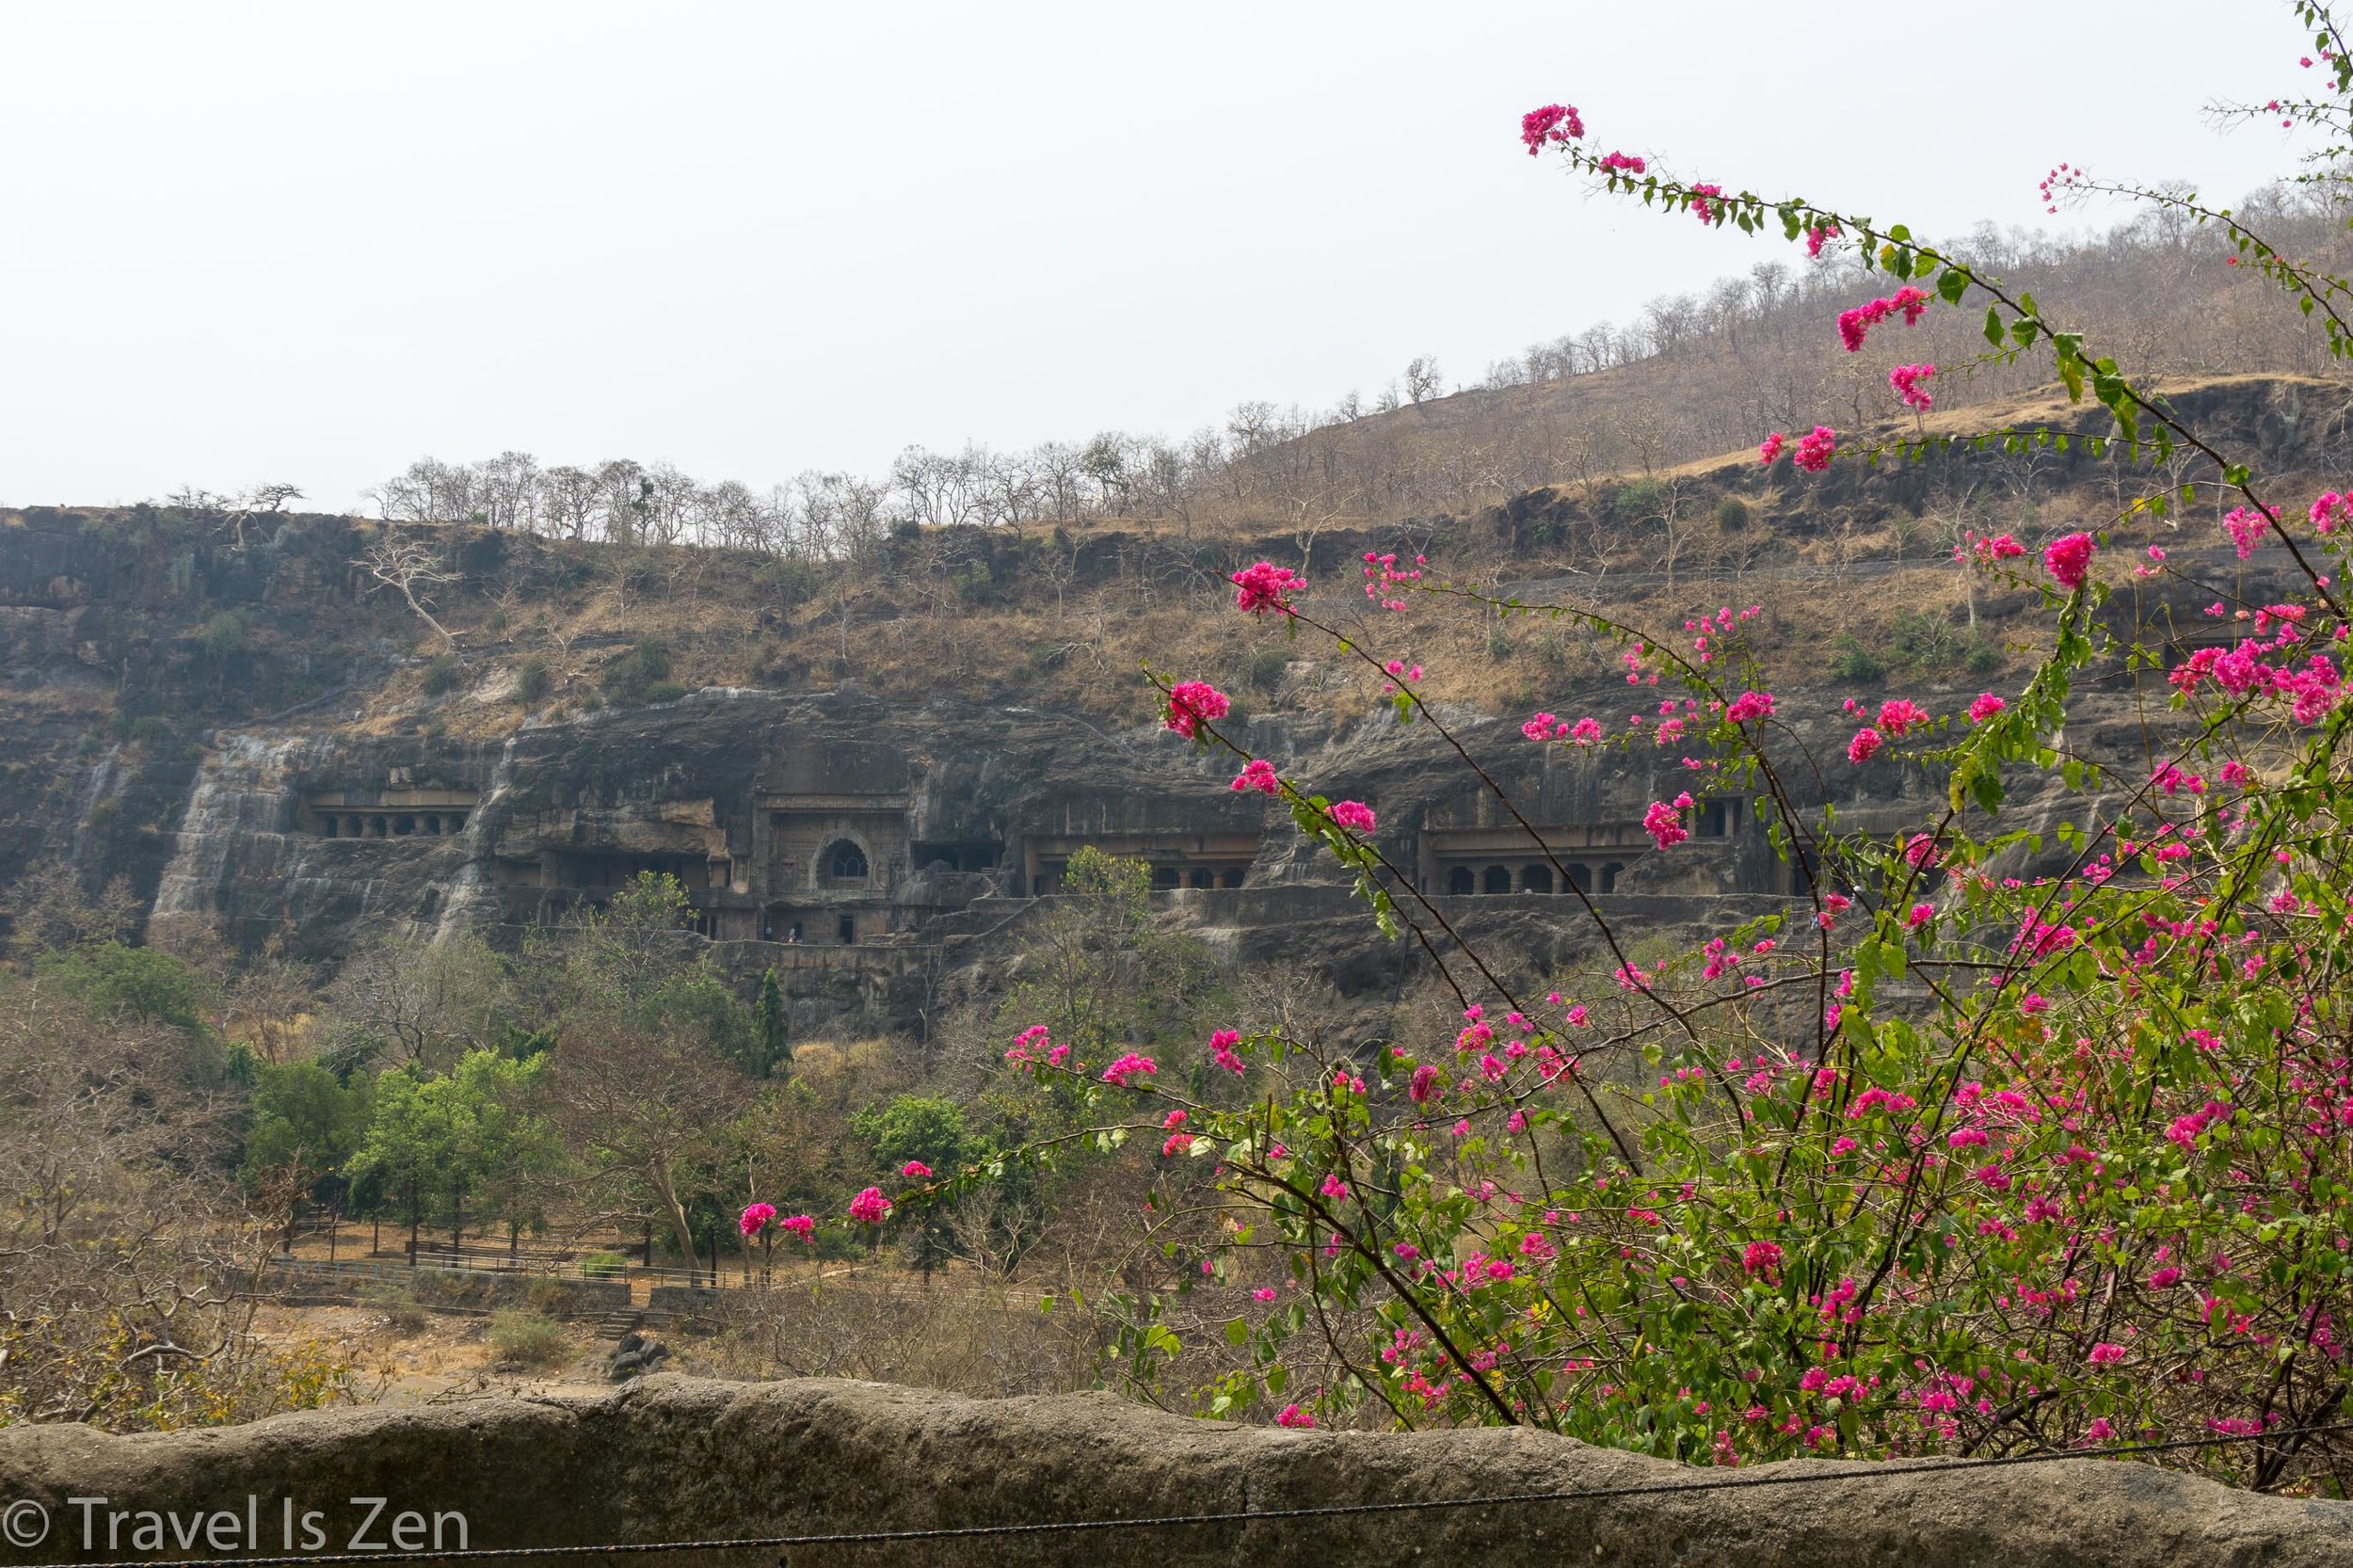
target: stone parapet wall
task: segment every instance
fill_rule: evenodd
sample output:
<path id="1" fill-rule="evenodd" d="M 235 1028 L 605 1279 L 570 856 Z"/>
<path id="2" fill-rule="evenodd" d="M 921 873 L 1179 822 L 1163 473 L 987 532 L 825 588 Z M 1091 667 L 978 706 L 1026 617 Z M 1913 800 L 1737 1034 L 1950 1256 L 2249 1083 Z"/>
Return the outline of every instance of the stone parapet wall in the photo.
<path id="1" fill-rule="evenodd" d="M 1720 1480 L 1729 1478 L 1521 1430 L 1369 1434 L 1243 1428 L 1141 1410 L 1106 1395 L 982 1401 L 878 1384 L 813 1380 L 747 1386 L 658 1375 L 614 1393 L 312 1413 L 224 1430 L 114 1438 L 74 1426 L 0 1430 L 0 1500 L 31 1499 L 49 1512 L 48 1539 L 0 1544 L 0 1565 L 129 1559 L 141 1554 L 104 1548 L 109 1512 L 229 1511 L 239 1548 L 145 1553 L 176 1558 L 278 1554 L 284 1500 L 320 1514 L 325 1551 L 342 1550 L 371 1505 L 347 1499 L 388 1499 L 372 1530 L 379 1542 L 398 1513 L 417 1514 L 411 1539 L 427 1545 L 435 1514 L 452 1546 L 460 1514 L 472 1549 L 935 1528 L 1319 1508 Z M 2323 1568 L 2353 1563 L 2353 1504 L 2257 1496 L 2139 1463 L 2089 1460 L 1961 1474 L 1892 1476 L 1872 1465 L 1804 1462 L 1739 1472 L 1742 1480 L 1788 1476 L 1790 1486 L 1108 1530 L 792 1548 L 789 1564 L 1088 1564 L 1087 1568 L 1443 1563 L 1451 1568 L 1543 1564 L 1631 1568 L 1857 1568 L 1874 1565 L 1999 1568 Z M 664 1563 L 731 1568 L 779 1560 L 773 1549 L 664 1555 Z M 84 1515 L 96 1516 L 97 1551 L 84 1551 Z"/>

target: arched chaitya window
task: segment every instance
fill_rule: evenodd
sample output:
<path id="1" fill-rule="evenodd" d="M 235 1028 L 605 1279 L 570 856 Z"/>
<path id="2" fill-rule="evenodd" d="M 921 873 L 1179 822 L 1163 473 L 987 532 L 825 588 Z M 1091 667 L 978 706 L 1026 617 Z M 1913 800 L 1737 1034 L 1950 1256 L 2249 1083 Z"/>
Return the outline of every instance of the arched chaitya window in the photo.
<path id="1" fill-rule="evenodd" d="M 835 842 L 829 850 L 826 862 L 831 880 L 843 883 L 863 883 L 869 876 L 869 865 L 863 850 L 854 841 L 843 840 Z"/>
<path id="2" fill-rule="evenodd" d="M 1590 866 L 1582 863 L 1571 863 L 1567 869 L 1568 883 L 1577 891 L 1589 893 L 1593 889 Z"/>
<path id="3" fill-rule="evenodd" d="M 1512 873 L 1508 867 L 1497 865 L 1486 869 L 1483 879 L 1483 891 L 1489 894 L 1511 893 L 1513 885 Z"/>
<path id="4" fill-rule="evenodd" d="M 1550 894 L 1554 888 L 1553 874 L 1549 867 L 1542 864 L 1531 864 L 1524 867 L 1521 875 L 1521 890 L 1528 893 Z"/>
<path id="5" fill-rule="evenodd" d="M 1469 895 L 1475 892 L 1475 875 L 1469 868 L 1458 866 L 1451 869 L 1449 874 L 1449 893 L 1456 895 Z"/>

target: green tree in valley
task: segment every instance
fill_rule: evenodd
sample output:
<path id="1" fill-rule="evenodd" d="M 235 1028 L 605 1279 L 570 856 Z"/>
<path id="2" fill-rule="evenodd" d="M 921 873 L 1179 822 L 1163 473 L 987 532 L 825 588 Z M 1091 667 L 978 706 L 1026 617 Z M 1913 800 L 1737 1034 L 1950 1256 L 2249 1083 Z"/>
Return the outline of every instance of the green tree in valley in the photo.
<path id="1" fill-rule="evenodd" d="M 768 1077 L 791 1066 L 792 1049 L 786 1002 L 774 967 L 765 969 L 753 1010 L 755 1060 L 746 1065 L 756 1077 Z"/>
<path id="2" fill-rule="evenodd" d="M 320 1195 L 328 1186 L 340 1187 L 344 1165 L 359 1149 L 370 1127 L 369 1080 L 346 1084 L 315 1061 L 259 1067 L 253 1091 L 252 1118 L 246 1136 L 240 1170 L 249 1188 L 277 1173 L 286 1173 L 295 1187 Z"/>

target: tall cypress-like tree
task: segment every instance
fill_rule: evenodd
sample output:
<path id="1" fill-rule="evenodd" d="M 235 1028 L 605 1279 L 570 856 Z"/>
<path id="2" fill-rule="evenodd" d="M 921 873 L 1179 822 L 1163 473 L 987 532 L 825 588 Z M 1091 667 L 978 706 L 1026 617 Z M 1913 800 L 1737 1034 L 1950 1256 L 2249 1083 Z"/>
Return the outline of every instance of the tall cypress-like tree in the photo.
<path id="1" fill-rule="evenodd" d="M 756 1048 L 759 1054 L 757 1071 L 761 1076 L 773 1076 L 791 1064 L 792 1051 L 785 1000 L 775 969 L 771 967 L 765 970 L 754 1009 Z"/>

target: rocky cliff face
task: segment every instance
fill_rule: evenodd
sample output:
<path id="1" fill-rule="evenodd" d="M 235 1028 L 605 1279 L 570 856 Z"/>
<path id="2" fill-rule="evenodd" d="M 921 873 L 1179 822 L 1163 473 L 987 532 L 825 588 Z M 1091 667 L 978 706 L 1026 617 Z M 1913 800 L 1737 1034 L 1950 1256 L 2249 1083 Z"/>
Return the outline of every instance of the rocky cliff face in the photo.
<path id="1" fill-rule="evenodd" d="M 1317 856 L 1267 797 L 1231 789 L 1233 765 L 1154 728 L 1110 730 L 1064 714 L 944 704 L 906 712 L 848 688 L 818 698 L 712 689 L 666 705 L 528 727 L 499 744 L 360 738 L 289 728 L 219 734 L 196 766 L 153 900 L 157 917 L 204 917 L 248 944 L 282 932 L 300 955 L 327 961 L 378 936 L 510 930 L 602 901 L 639 870 L 665 871 L 686 884 L 702 928 L 748 974 L 779 962 L 807 1000 L 840 995 L 827 982 L 844 972 L 872 979 L 859 996 L 902 1026 L 925 1006 L 922 988 L 891 982 L 941 972 L 949 943 L 968 965 L 1024 905 L 1053 891 L 1061 864 L 1082 844 L 1151 862 L 1169 917 L 1200 924 L 1237 960 L 1302 962 L 1347 988 L 1396 982 L 1398 965 L 1327 856 Z M 1334 794 L 1371 801 L 1398 878 L 1504 930 L 1511 949 L 1531 963 L 1561 959 L 1573 875 L 1607 903 L 1694 918 L 1716 897 L 1786 893 L 1787 876 L 1750 818 L 1719 819 L 1674 857 L 1658 856 L 1638 826 L 1646 803 L 1683 785 L 1674 760 L 1540 751 L 1497 722 L 1463 715 L 1465 732 L 1552 848 L 1540 849 L 1428 728 L 1400 728 L 1384 712 L 1345 729 L 1264 717 L 1248 726 L 1253 748 Z"/>
<path id="2" fill-rule="evenodd" d="M 1329 594 L 1314 602 L 1346 625 L 1361 551 L 1401 544 L 1517 597 L 1625 603 L 1627 618 L 1670 627 L 1700 596 L 1767 600 L 1768 664 L 1787 676 L 1773 741 L 1810 804 L 1835 799 L 1844 829 L 1884 832 L 1918 823 L 1940 792 L 1916 768 L 1845 765 L 1841 698 L 1901 690 L 1949 714 L 1984 684 L 2009 689 L 2044 622 L 2037 588 L 1962 582 L 1914 527 L 1951 484 L 1990 484 L 2003 459 L 1958 453 L 1944 469 L 1841 470 L 1801 488 L 1744 459 L 1690 477 L 1679 507 L 1705 517 L 1717 492 L 1747 496 L 1754 532 L 1689 548 L 1680 584 L 1618 518 L 1624 495 L 1541 492 L 1473 519 L 1423 520 L 1401 532 L 1210 541 L 1130 534 L 893 537 L 850 567 L 573 544 L 465 528 L 435 530 L 455 652 L 356 566 L 377 532 L 358 520 L 27 510 L 0 520 L 0 891 L 42 858 L 69 860 L 88 888 L 120 877 L 154 918 L 214 920 L 248 947 L 276 935 L 328 964 L 378 936 L 515 931 L 603 899 L 638 871 L 666 872 L 688 887 L 702 932 L 745 974 L 776 966 L 809 1016 L 904 1024 L 927 1016 L 947 976 L 977 974 L 1085 845 L 1150 862 L 1163 906 L 1238 960 L 1281 960 L 1354 992 L 1401 984 L 1415 959 L 1377 936 L 1335 872 L 1261 797 L 1230 790 L 1233 766 L 1156 728 L 1131 651 L 1218 679 L 1262 711 L 1234 721 L 1250 748 L 1320 792 L 1373 805 L 1395 886 L 1433 898 L 1535 970 L 1589 944 L 1578 890 L 1673 936 L 1792 891 L 1750 801 L 1696 790 L 1692 841 L 1661 857 L 1639 828 L 1645 807 L 1692 786 L 1677 746 L 1540 751 L 1515 732 L 1530 708 L 1597 714 L 1618 733 L 1659 694 L 1626 687 L 1605 642 L 1577 643 L 1542 620 L 1465 617 L 1431 653 L 1433 700 L 1519 808 L 1515 817 L 1429 728 L 1366 717 L 1342 661 L 1239 624 L 1223 573 L 1257 555 L 1301 560 Z M 2196 641 L 2238 634 L 2207 602 L 2281 598 L 2292 565 L 2269 546 L 2242 561 L 2205 520 L 2172 520 L 2169 577 L 2123 578 L 2103 618 L 2121 637 L 2152 618 Z M 2241 378 L 2182 392 L 2192 418 L 2285 467 L 2322 472 L 2332 438 L 2308 383 Z M 2046 454 L 2017 493 L 2041 528 L 2105 522 L 2124 482 L 2077 446 Z M 2098 756 L 2137 757 L 2156 678 L 2117 659 L 2086 687 L 2076 740 Z M 617 679 L 648 636 L 688 690 Z M 1833 646 L 1897 670 L 1885 688 L 1833 680 Z M 2045 825 L 2086 803 L 2041 785 L 2019 820 Z"/>

